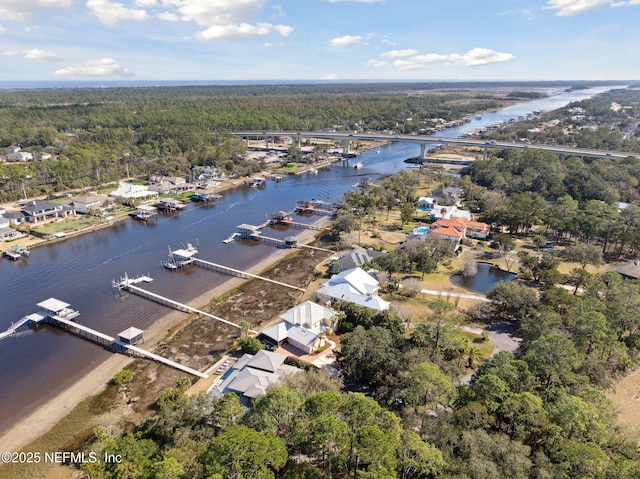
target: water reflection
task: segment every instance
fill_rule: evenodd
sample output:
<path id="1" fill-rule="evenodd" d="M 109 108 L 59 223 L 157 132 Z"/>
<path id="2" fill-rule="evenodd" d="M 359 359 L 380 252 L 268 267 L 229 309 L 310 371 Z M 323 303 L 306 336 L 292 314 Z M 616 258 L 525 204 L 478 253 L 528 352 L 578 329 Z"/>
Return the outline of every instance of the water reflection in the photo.
<path id="1" fill-rule="evenodd" d="M 501 282 L 513 279 L 517 275 L 499 269 L 488 263 L 478 263 L 478 272 L 473 276 L 464 276 L 460 274 L 453 275 L 450 280 L 454 285 L 465 288 L 478 293 L 485 294 L 492 289 L 497 284 Z"/>

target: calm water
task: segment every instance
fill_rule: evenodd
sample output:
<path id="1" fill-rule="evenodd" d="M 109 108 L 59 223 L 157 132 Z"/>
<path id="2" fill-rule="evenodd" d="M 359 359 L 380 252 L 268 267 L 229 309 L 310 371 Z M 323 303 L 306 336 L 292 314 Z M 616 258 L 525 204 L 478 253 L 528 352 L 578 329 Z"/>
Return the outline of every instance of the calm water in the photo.
<path id="1" fill-rule="evenodd" d="M 463 276 L 458 274 L 451 277 L 450 280 L 455 285 L 460 286 L 475 292 L 484 294 L 491 290 L 497 284 L 501 282 L 513 279 L 516 275 L 512 273 L 508 273 L 497 268 L 487 263 L 478 263 L 478 270 L 476 275 L 468 277 Z"/>
<path id="2" fill-rule="evenodd" d="M 144 329 L 168 312 L 166 308 L 134 296 L 121 297 L 112 293 L 111 281 L 126 272 L 130 275 L 150 274 L 155 280 L 144 288 L 186 303 L 229 278 L 197 267 L 177 272 L 169 272 L 160 266 L 170 245 L 174 250 L 189 242 L 198 242 L 201 258 L 241 269 L 249 268 L 274 251 L 272 246 L 235 243 L 227 245 L 222 243 L 241 223 L 259 224 L 273 211 L 293 208 L 296 200 L 314 198 L 333 201 L 362 177 L 374 178 L 397 171 L 404 166 L 403 160 L 419 154 L 419 145 L 395 143 L 379 147 L 380 154 L 373 150 L 359 157 L 364 166 L 358 170 L 340 163 L 315 173 L 291 177 L 282 183 L 268 182 L 264 189 L 239 188 L 228 192 L 212 207 L 189 206 L 187 210 L 173 216 L 161 216 L 155 225 L 146 225 L 133 221 L 123 221 L 108 229 L 33 250 L 29 260 L 20 262 L 0 259 L 0 302 L 3 306 L 0 318 L 0 331 L 24 316 L 37 310 L 37 303 L 52 296 L 69 303 L 82 314 L 79 319 L 83 324 L 113 336 L 131 325 Z M 0 433 L 89 372 L 112 353 L 68 333 L 46 326 L 38 331 L 28 331 L 0 342 Z M 552 110 L 569 102 L 589 97 L 607 88 L 597 88 L 558 96 L 483 115 L 483 119 L 442 134 L 456 137 L 464 131 L 499 121 L 500 115 L 520 115 L 535 109 Z M 281 238 L 299 231 L 271 231 L 267 234 Z"/>

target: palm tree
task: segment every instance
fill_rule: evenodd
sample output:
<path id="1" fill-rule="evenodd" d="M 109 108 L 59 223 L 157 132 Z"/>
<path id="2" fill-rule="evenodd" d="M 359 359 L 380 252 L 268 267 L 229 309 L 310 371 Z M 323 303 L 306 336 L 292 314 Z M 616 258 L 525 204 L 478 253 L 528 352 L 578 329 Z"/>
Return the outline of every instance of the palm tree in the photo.
<path id="1" fill-rule="evenodd" d="M 484 356 L 479 348 L 472 344 L 470 344 L 466 352 L 468 359 L 468 366 L 472 369 L 476 369 L 484 360 Z"/>
<path id="2" fill-rule="evenodd" d="M 250 328 L 250 323 L 244 320 L 239 322 L 240 329 L 241 333 L 241 337 L 246 337 L 248 336 L 248 332 Z"/>

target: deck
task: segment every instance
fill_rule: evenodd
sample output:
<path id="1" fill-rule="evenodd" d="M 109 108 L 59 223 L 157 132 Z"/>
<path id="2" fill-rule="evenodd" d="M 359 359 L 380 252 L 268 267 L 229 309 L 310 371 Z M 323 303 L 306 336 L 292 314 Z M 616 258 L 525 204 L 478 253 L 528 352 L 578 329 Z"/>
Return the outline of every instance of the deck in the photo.
<path id="1" fill-rule="evenodd" d="M 194 263 L 198 266 L 221 273 L 246 279 L 257 279 L 279 285 L 285 287 L 303 292 L 305 292 L 305 289 L 264 277 L 218 264 L 197 258 L 195 258 Z"/>

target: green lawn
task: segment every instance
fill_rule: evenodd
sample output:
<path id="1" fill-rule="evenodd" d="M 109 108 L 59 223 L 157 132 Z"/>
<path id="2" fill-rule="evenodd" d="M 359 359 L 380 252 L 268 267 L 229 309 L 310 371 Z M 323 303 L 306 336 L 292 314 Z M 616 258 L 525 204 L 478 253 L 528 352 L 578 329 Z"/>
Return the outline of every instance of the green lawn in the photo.
<path id="1" fill-rule="evenodd" d="M 61 221 L 40 225 L 31 229 L 36 235 L 53 235 L 57 233 L 75 231 L 83 229 L 100 223 L 102 220 L 96 217 L 88 215 L 78 216 L 78 217 Z"/>

